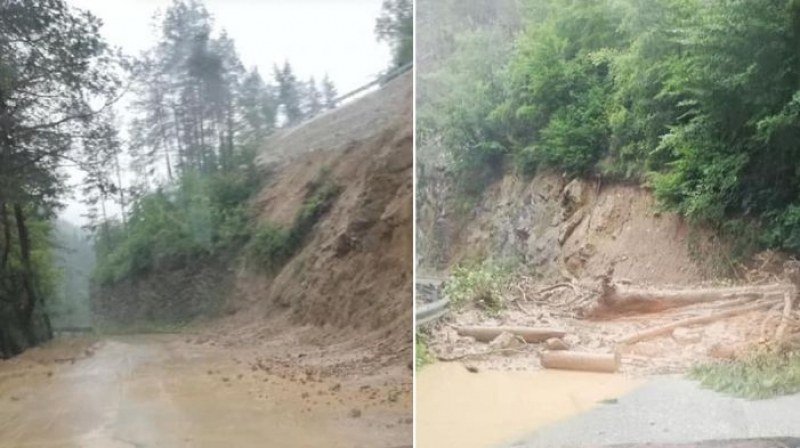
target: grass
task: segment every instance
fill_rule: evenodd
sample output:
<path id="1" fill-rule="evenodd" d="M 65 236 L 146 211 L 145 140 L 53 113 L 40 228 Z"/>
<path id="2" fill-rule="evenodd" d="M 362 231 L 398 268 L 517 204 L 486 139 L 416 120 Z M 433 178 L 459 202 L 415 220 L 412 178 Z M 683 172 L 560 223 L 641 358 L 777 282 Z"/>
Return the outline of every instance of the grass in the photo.
<path id="1" fill-rule="evenodd" d="M 423 333 L 417 331 L 415 339 L 415 364 L 417 369 L 420 369 L 426 365 L 433 363 L 434 359 L 427 346 L 427 336 Z"/>
<path id="2" fill-rule="evenodd" d="M 689 373 L 689 377 L 699 381 L 704 387 L 741 397 L 752 399 L 761 399 L 800 392 L 800 352 L 779 352 L 773 349 L 755 350 L 738 360 L 733 361 L 702 364 L 693 367 Z"/>

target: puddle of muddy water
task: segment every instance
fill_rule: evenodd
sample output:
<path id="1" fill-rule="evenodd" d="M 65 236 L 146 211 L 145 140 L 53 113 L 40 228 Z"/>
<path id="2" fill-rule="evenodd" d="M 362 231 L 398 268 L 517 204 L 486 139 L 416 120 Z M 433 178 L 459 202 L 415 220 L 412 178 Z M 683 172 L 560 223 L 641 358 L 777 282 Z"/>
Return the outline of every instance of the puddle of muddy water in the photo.
<path id="1" fill-rule="evenodd" d="M 437 363 L 425 367 L 418 373 L 416 387 L 416 446 L 420 448 L 455 446 L 462 448 L 485 448 L 508 442 L 550 423 L 584 412 L 606 400 L 621 396 L 641 383 L 637 380 L 619 375 L 547 370 L 543 371 L 491 371 L 483 370 L 478 373 L 469 373 L 461 363 Z"/>

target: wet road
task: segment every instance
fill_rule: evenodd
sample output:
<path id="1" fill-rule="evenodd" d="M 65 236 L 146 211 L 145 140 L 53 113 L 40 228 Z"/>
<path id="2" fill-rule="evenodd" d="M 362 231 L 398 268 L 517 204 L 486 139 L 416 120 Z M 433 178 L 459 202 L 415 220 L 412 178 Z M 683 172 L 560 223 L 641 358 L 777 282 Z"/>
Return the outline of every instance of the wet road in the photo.
<path id="1" fill-rule="evenodd" d="M 362 405 L 353 398 L 323 396 L 328 387 L 324 384 L 303 385 L 248 369 L 223 355 L 224 351 L 211 352 L 157 337 L 136 336 L 104 341 L 96 345 L 94 354 L 84 359 L 54 363 L 0 364 L 0 447 L 92 447 L 115 448 L 187 447 L 347 447 L 402 446 L 404 439 L 410 440 L 410 428 L 387 430 L 386 417 L 376 410 L 356 419 L 347 414 L 349 410 Z M 312 404 L 305 397 L 321 397 Z"/>
<path id="2" fill-rule="evenodd" d="M 676 376 L 652 377 L 647 383 L 627 394 L 621 396 L 616 402 L 596 407 L 587 412 L 540 429 L 514 443 L 503 445 L 511 448 L 546 448 L 591 447 L 624 444 L 639 444 L 650 443 L 657 447 L 661 444 L 693 443 L 712 440 L 745 439 L 776 437 L 800 437 L 800 394 L 790 395 L 762 400 L 749 400 L 737 398 L 702 388 L 695 382 Z M 794 447 L 798 444 L 772 445 Z"/>

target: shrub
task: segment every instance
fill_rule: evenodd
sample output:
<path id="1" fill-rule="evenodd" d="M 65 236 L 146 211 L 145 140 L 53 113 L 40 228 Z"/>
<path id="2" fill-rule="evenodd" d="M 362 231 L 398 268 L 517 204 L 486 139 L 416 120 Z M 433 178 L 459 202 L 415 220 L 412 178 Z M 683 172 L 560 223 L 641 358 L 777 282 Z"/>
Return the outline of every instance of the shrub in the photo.
<path id="1" fill-rule="evenodd" d="M 270 272 L 274 272 L 278 268 L 292 255 L 295 249 L 295 244 L 289 231 L 276 226 L 267 224 L 259 227 L 246 247 L 246 253 L 249 260 L 257 264 L 264 269 Z"/>
<path id="2" fill-rule="evenodd" d="M 461 264 L 455 268 L 445 283 L 444 293 L 453 307 L 462 307 L 468 304 L 474 304 L 491 313 L 499 312 L 504 306 L 502 298 L 504 289 L 510 277 L 510 271 L 505 267 L 489 261 L 482 262 L 469 262 Z"/>
<path id="3" fill-rule="evenodd" d="M 430 364 L 434 361 L 434 357 L 429 351 L 427 345 L 427 335 L 420 331 L 417 331 L 415 339 L 415 364 L 417 369 L 420 369 L 426 365 Z"/>

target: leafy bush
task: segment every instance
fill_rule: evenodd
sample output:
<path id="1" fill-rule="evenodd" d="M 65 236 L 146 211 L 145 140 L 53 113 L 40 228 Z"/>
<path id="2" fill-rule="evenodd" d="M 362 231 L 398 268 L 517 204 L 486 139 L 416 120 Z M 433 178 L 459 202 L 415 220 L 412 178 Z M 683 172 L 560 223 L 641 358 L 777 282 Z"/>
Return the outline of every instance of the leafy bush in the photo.
<path id="1" fill-rule="evenodd" d="M 474 304 L 491 313 L 495 313 L 501 310 L 504 306 L 502 297 L 504 289 L 511 275 L 507 268 L 491 261 L 469 262 L 461 264 L 455 268 L 445 283 L 444 293 L 453 307 L 462 307 L 468 304 Z"/>
<path id="2" fill-rule="evenodd" d="M 279 267 L 294 253 L 295 245 L 290 231 L 271 225 L 262 225 L 255 232 L 246 249 L 247 256 L 250 260 L 269 272 L 273 272 Z"/>

